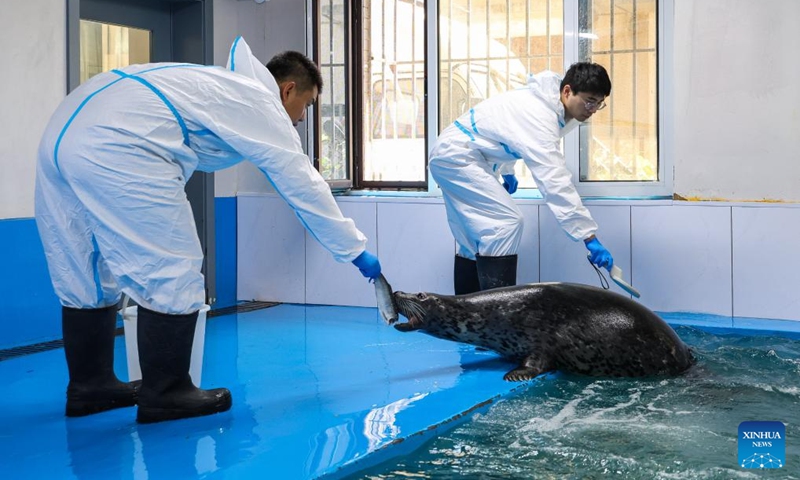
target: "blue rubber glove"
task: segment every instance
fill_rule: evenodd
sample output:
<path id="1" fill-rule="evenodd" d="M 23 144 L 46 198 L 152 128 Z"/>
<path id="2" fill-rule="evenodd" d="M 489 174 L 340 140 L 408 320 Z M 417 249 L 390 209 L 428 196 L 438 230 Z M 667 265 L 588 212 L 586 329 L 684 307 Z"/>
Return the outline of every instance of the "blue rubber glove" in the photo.
<path id="1" fill-rule="evenodd" d="M 585 244 L 590 253 L 590 262 L 598 267 L 603 267 L 610 271 L 613 266 L 613 258 L 609 251 L 598 241 L 596 237 L 593 237 L 585 242 Z"/>
<path id="2" fill-rule="evenodd" d="M 371 279 L 375 279 L 381 275 L 381 266 L 377 257 L 368 251 L 365 250 L 355 259 L 352 262 L 360 271 L 364 277 Z"/>
<path id="3" fill-rule="evenodd" d="M 517 189 L 518 185 L 518 181 L 513 173 L 506 175 L 501 175 L 504 181 L 503 186 L 509 194 L 513 194 Z"/>

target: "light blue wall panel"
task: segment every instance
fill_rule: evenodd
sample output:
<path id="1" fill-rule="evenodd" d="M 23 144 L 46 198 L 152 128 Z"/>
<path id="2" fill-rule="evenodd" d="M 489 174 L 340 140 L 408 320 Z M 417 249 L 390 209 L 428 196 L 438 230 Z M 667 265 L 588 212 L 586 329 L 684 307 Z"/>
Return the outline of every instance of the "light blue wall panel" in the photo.
<path id="1" fill-rule="evenodd" d="M 428 291 L 453 294 L 453 269 L 455 249 L 455 242 L 449 229 L 443 203 L 396 203 L 378 203 L 378 242 L 382 266 L 390 283 L 394 289 L 409 292 Z"/>
<path id="2" fill-rule="evenodd" d="M 599 236 L 633 285 L 642 293 L 641 303 L 656 311 L 707 314 L 729 317 L 770 318 L 800 321 L 800 305 L 794 295 L 800 264 L 792 249 L 792 240 L 800 235 L 797 229 L 800 207 L 734 205 L 723 203 L 654 202 L 587 202 L 600 227 Z M 239 212 L 239 229 L 249 240 L 239 239 L 239 283 L 239 300 L 259 299 L 292 302 L 307 302 L 343 305 L 371 305 L 373 292 L 363 288 L 352 266 L 333 264 L 326 252 L 316 245 L 304 246 L 310 241 L 286 204 L 278 196 L 245 196 L 248 213 Z M 395 290 L 452 293 L 452 265 L 455 246 L 440 198 L 408 199 L 362 198 L 338 199 L 346 215 L 353 217 L 375 245 L 387 277 Z M 536 281 L 536 267 L 541 271 L 540 281 L 565 281 L 599 285 L 598 277 L 585 258 L 586 250 L 581 242 L 573 242 L 563 233 L 544 204 L 522 204 L 527 231 L 520 252 L 520 282 Z M 623 293 L 612 283 L 611 289 Z M 376 223 L 372 225 L 373 207 Z"/>
<path id="3" fill-rule="evenodd" d="M 518 283 L 534 283 L 539 282 L 540 268 L 540 258 L 539 254 L 540 250 L 539 213 L 538 204 L 519 204 L 523 217 L 524 227 L 523 236 L 520 242 L 518 253 L 518 266 L 517 279 Z"/>

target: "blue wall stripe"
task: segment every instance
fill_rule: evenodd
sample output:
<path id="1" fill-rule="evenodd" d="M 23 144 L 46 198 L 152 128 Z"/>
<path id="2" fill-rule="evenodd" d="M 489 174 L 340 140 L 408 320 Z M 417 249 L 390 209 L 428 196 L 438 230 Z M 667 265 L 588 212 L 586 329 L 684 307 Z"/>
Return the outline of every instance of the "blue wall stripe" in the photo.
<path id="1" fill-rule="evenodd" d="M 216 302 L 212 305 L 212 309 L 229 307 L 237 304 L 237 197 L 216 197 L 215 202 L 216 268 Z"/>
<path id="2" fill-rule="evenodd" d="M 61 339 L 61 305 L 53 290 L 42 245 L 34 219 L 20 219 L 0 220 L 0 290 L 0 348 L 8 348 Z"/>
<path id="3" fill-rule="evenodd" d="M 61 305 L 53 290 L 42 246 L 34 218 L 0 220 L 0 300 L 0 350 L 61 339 Z M 212 308 L 223 308 L 237 305 L 237 276 L 236 266 L 237 258 L 237 199 L 233 197 L 220 197 L 215 199 L 216 267 L 217 300 Z"/>

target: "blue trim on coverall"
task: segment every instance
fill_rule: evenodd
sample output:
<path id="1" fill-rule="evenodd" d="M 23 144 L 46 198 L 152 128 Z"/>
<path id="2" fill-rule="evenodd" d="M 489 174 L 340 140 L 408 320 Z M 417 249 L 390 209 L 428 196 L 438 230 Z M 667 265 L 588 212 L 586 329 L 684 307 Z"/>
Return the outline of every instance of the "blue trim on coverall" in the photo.
<path id="1" fill-rule="evenodd" d="M 58 136 L 54 149 L 54 163 L 58 172 L 60 173 L 60 168 L 58 164 L 58 151 L 62 140 L 67 130 L 75 118 L 82 109 L 94 96 L 113 85 L 126 78 L 122 77 L 100 88 L 86 97 L 76 109 L 67 121 Z M 137 75 L 168 68 L 203 67 L 211 67 L 211 66 L 188 64 L 179 64 L 175 65 L 169 65 L 156 67 L 139 72 Z M 191 133 L 205 134 L 205 130 Z M 185 143 L 188 146 L 186 134 L 184 135 Z M 163 99 L 169 108 L 170 104 Z M 119 72 L 115 69 L 115 73 Z M 181 119 L 178 117 L 180 123 Z"/>
<path id="2" fill-rule="evenodd" d="M 175 117 L 181 129 L 184 140 L 184 145 L 189 146 L 190 144 L 188 133 L 188 129 L 183 119 L 177 110 L 162 93 L 149 82 L 142 78 L 135 75 L 130 75 L 116 69 L 111 71 L 124 78 L 128 78 L 137 81 L 149 89 L 164 102 L 164 104 L 168 107 Z"/>
<path id="3" fill-rule="evenodd" d="M 60 174 L 60 168 L 58 164 L 58 152 L 60 144 L 68 128 L 77 115 L 88 102 L 90 100 L 96 95 L 107 88 L 122 80 L 121 78 L 120 78 L 99 89 L 86 97 L 72 114 L 65 124 L 58 136 L 54 149 L 54 163 L 57 170 Z"/>
<path id="4" fill-rule="evenodd" d="M 239 42 L 242 38 L 241 36 L 238 36 L 235 40 L 231 48 L 230 54 L 231 64 L 230 70 L 235 72 L 235 50 Z"/>
<path id="5" fill-rule="evenodd" d="M 511 150 L 505 143 L 500 142 L 498 143 L 502 146 L 506 153 L 517 159 L 522 159 L 522 156 L 516 152 Z"/>
<path id="6" fill-rule="evenodd" d="M 92 258 L 92 263 L 93 275 L 96 287 L 97 299 L 97 304 L 101 305 L 104 297 L 102 289 L 102 285 L 99 276 L 99 272 L 98 265 L 100 257 L 100 253 L 98 244 L 94 235 L 92 235 L 92 243 L 93 247 Z"/>
<path id="7" fill-rule="evenodd" d="M 473 131 L 477 134 L 479 134 L 476 124 L 475 119 L 475 113 L 474 108 L 470 108 L 470 116 L 471 124 Z"/>
<path id="8" fill-rule="evenodd" d="M 453 124 L 469 137 L 471 141 L 474 141 L 475 139 L 474 135 L 457 120 Z"/>

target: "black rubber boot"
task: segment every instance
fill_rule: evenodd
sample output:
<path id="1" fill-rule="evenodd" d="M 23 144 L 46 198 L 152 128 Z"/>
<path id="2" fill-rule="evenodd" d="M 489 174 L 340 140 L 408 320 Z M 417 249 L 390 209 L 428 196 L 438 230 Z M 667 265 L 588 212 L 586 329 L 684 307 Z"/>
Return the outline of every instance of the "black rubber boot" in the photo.
<path id="1" fill-rule="evenodd" d="M 116 305 L 104 308 L 94 309 L 79 309 L 62 307 L 62 328 L 65 354 L 69 373 L 69 382 L 67 390 L 66 417 L 78 417 L 136 404 L 138 383 L 126 383 L 119 380 L 113 371 L 114 348 L 117 314 Z"/>
<path id="2" fill-rule="evenodd" d="M 454 266 L 454 291 L 456 295 L 468 294 L 480 291 L 480 285 L 478 279 L 478 274 L 476 261 L 457 255 L 456 254 Z"/>
<path id="3" fill-rule="evenodd" d="M 476 256 L 477 271 L 481 291 L 485 290 L 516 285 L 517 269 L 517 254 L 504 256 Z"/>
<path id="4" fill-rule="evenodd" d="M 189 373 L 193 341 L 198 313 L 179 315 L 162 314 L 139 306 L 137 331 L 142 383 L 139 395 L 137 419 L 138 423 L 149 423 L 214 414 L 229 410 L 232 402 L 229 390 L 222 388 L 207 390 L 199 389 L 193 385 Z"/>

